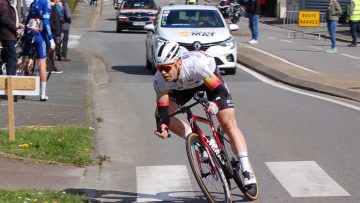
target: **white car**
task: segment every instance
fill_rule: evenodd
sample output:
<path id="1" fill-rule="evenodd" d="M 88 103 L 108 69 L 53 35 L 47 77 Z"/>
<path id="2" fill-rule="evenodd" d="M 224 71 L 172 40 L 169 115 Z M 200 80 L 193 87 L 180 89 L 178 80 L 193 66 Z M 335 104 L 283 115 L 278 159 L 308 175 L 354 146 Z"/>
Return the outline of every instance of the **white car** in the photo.
<path id="1" fill-rule="evenodd" d="M 143 28 L 148 31 L 146 41 L 146 67 L 156 73 L 156 69 L 153 60 L 153 54 L 159 44 L 164 41 L 174 41 L 178 42 L 184 51 L 203 50 L 215 58 L 216 63 L 220 69 L 226 71 L 227 74 L 235 74 L 236 70 L 237 54 L 237 44 L 230 32 L 240 28 L 234 24 L 227 25 L 221 14 L 216 7 L 201 5 L 171 5 L 167 6 L 162 6 L 155 20 L 154 24 L 148 24 Z"/>

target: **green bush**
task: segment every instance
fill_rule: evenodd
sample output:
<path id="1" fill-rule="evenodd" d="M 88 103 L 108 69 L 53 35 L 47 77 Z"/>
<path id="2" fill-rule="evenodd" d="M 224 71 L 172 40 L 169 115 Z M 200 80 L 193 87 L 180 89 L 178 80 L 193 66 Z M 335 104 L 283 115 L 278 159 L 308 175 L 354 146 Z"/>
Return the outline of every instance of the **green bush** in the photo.
<path id="1" fill-rule="evenodd" d="M 79 1 L 77 0 L 67 0 L 72 13 L 74 13 L 76 6 L 77 2 Z"/>

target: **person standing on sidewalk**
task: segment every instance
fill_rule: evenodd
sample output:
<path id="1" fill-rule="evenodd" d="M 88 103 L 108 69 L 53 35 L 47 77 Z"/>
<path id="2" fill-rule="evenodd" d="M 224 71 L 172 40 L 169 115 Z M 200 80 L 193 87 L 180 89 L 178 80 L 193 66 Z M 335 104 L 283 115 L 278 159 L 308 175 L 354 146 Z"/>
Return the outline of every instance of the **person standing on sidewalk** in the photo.
<path id="1" fill-rule="evenodd" d="M 247 43 L 253 44 L 257 44 L 258 42 L 258 22 L 260 14 L 260 0 L 249 0 L 246 7 L 248 13 L 249 23 L 249 27 L 251 31 L 252 39 Z"/>
<path id="2" fill-rule="evenodd" d="M 1 55 L 2 60 L 6 63 L 6 71 L 7 75 L 16 75 L 16 50 L 15 46 L 17 38 L 19 32 L 18 28 L 19 24 L 19 20 L 16 8 L 16 1 L 12 0 L 0 0 L 0 39 L 3 49 Z"/>
<path id="3" fill-rule="evenodd" d="M 52 73 L 62 73 L 55 64 L 55 56 L 60 56 L 61 37 L 62 33 L 63 12 L 63 7 L 62 3 L 58 0 L 51 0 L 51 10 L 50 21 L 52 34 L 55 42 L 55 50 L 51 50 L 49 53 L 49 58 L 51 62 L 53 65 L 54 70 L 52 70 Z"/>
<path id="4" fill-rule="evenodd" d="M 331 53 L 335 53 L 337 52 L 336 43 L 336 31 L 339 18 L 342 12 L 340 5 L 337 0 L 328 0 L 329 5 L 326 13 L 326 17 L 329 35 L 330 35 L 331 43 L 331 49 L 330 49 L 325 52 Z"/>
<path id="5" fill-rule="evenodd" d="M 57 60 L 62 61 L 69 61 L 71 60 L 67 58 L 68 44 L 70 28 L 71 24 L 71 20 L 72 16 L 70 8 L 68 3 L 67 0 L 60 0 L 62 1 L 63 9 L 63 13 L 64 17 L 62 27 L 63 39 L 61 45 L 61 58 Z"/>
<path id="6" fill-rule="evenodd" d="M 351 1 L 347 8 L 347 13 L 350 27 L 350 31 L 352 36 L 352 43 L 347 46 L 349 47 L 356 47 L 357 45 L 357 29 L 359 24 L 360 16 L 360 0 L 351 0 Z"/>

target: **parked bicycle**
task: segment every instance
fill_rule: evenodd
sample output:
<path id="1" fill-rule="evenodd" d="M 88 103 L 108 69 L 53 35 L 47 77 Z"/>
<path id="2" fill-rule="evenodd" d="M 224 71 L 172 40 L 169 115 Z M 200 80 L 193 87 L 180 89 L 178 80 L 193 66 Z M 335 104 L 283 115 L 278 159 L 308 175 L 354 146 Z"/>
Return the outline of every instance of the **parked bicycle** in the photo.
<path id="1" fill-rule="evenodd" d="M 240 168 L 236 157 L 231 150 L 229 139 L 226 134 L 222 133 L 220 128 L 216 129 L 213 122 L 212 115 L 206 111 L 205 112 L 207 118 L 192 114 L 191 108 L 199 104 L 203 106 L 205 110 L 208 106 L 208 99 L 204 97 L 204 92 L 197 92 L 193 98 L 195 102 L 191 104 L 182 106 L 176 111 L 168 116 L 167 119 L 176 115 L 186 113 L 187 115 L 187 119 L 192 129 L 192 133 L 186 138 L 186 149 L 188 158 L 192 171 L 197 182 L 202 191 L 209 202 L 231 202 L 232 200 L 230 191 L 231 185 L 231 179 L 233 179 L 235 183 L 244 195 L 250 200 L 256 200 L 258 196 L 258 189 L 257 184 L 246 186 L 244 186 Z M 198 124 L 202 123 L 209 126 L 212 132 L 212 135 L 205 135 Z M 160 129 L 161 120 L 158 120 L 157 124 L 158 132 Z"/>
<path id="2" fill-rule="evenodd" d="M 17 66 L 17 70 L 16 75 L 21 76 L 35 76 L 36 74 L 36 47 L 37 49 L 35 42 L 35 33 L 31 40 L 31 45 L 29 54 L 27 56 L 23 56 L 22 50 L 18 55 Z M 47 82 L 48 81 L 54 68 L 54 66 L 48 56 L 46 60 Z"/>

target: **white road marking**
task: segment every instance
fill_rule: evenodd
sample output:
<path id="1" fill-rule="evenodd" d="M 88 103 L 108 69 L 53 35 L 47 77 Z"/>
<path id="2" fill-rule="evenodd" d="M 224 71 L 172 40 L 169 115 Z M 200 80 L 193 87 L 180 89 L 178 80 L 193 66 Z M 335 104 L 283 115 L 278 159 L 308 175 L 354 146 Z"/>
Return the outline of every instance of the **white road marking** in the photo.
<path id="1" fill-rule="evenodd" d="M 359 57 L 354 56 L 346 54 L 341 54 L 339 55 L 345 56 L 350 58 L 359 59 L 360 59 Z"/>
<path id="2" fill-rule="evenodd" d="M 295 88 L 290 87 L 280 83 L 275 82 L 252 70 L 249 69 L 239 64 L 238 63 L 238 68 L 247 72 L 263 82 L 276 87 L 293 92 L 308 96 L 320 99 L 326 101 L 330 102 L 349 108 L 359 111 L 360 111 L 360 107 L 347 103 L 343 102 L 333 99 L 322 96 L 299 90 Z"/>
<path id="3" fill-rule="evenodd" d="M 81 35 L 69 35 L 68 48 L 76 48 L 78 46 L 80 38 L 81 38 Z"/>
<path id="4" fill-rule="evenodd" d="M 260 52 L 275 58 L 284 62 L 291 65 L 304 70 L 315 73 L 319 74 L 318 73 L 320 72 L 314 71 L 312 70 L 299 65 L 293 63 L 288 61 L 287 60 L 272 54 L 264 51 L 260 49 L 246 45 L 245 44 L 243 45 L 249 48 L 254 49 Z"/>
<path id="5" fill-rule="evenodd" d="M 295 161 L 293 162 L 266 162 L 266 164 L 270 170 L 282 185 L 289 193 L 293 197 L 308 197 L 331 196 L 350 196 L 350 194 L 346 191 L 329 176 L 316 162 L 312 161 Z"/>
<path id="6" fill-rule="evenodd" d="M 289 43 L 292 43 L 294 41 L 286 40 L 281 40 L 281 41 Z"/>
<path id="7" fill-rule="evenodd" d="M 137 166 L 136 169 L 137 187 L 137 191 L 138 197 L 136 202 L 143 202 L 166 201 L 179 201 L 179 197 L 193 198 L 195 197 L 191 183 L 188 171 L 185 165 L 169 165 L 165 166 Z"/>
<path id="8" fill-rule="evenodd" d="M 308 45 L 308 47 L 319 50 L 323 49 L 322 48 L 310 45 Z"/>

